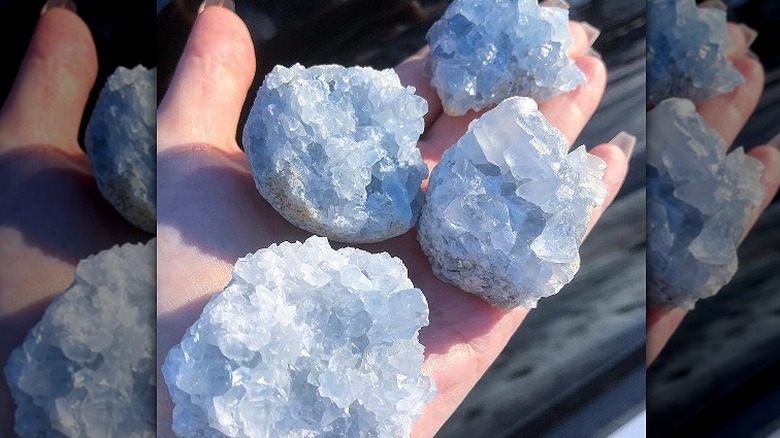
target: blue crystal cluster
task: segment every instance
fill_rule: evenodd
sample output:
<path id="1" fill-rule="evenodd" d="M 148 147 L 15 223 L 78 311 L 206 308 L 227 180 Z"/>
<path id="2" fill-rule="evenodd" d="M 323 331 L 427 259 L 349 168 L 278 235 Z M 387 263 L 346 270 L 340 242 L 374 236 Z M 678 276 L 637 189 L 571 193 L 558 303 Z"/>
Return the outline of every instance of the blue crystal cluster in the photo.
<path id="1" fill-rule="evenodd" d="M 579 267 L 579 247 L 593 210 L 605 200 L 606 188 L 601 178 L 606 165 L 601 159 L 589 154 L 583 145 L 569 152 L 569 143 L 560 132 L 549 124 L 532 99 L 516 97 L 505 100 L 470 124 L 467 134 L 446 151 L 432 173 L 419 226 L 419 240 L 437 276 L 500 307 L 509 308 L 517 306 L 535 307 L 537 299 L 556 293 L 573 278 Z"/>
<path id="2" fill-rule="evenodd" d="M 98 253 L 78 263 L 73 284 L 49 305 L 43 317 L 28 334 L 23 344 L 13 351 L 5 368 L 5 373 L 17 408 L 15 414 L 15 433 L 24 438 L 101 438 L 115 436 L 134 438 L 155 438 L 156 349 L 154 341 L 156 333 L 156 287 L 155 274 L 156 246 L 153 240 L 145 244 L 128 244 Z"/>
<path id="3" fill-rule="evenodd" d="M 305 68 L 297 64 L 289 68 L 278 66 L 268 75 L 258 93 L 244 130 L 243 143 L 250 161 L 257 188 L 266 200 L 291 223 L 310 232 L 344 242 L 356 243 L 380 241 L 403 234 L 415 225 L 424 196 L 420 186 L 428 171 L 416 144 L 424 128 L 423 116 L 427 111 L 427 101 L 414 94 L 414 87 L 403 87 L 393 70 L 378 71 L 368 68 L 330 65 Z"/>
<path id="4" fill-rule="evenodd" d="M 687 98 L 696 102 L 729 92 L 745 81 L 726 55 L 729 44 L 726 13 L 718 8 L 698 8 L 694 0 L 651 0 L 648 2 L 647 95 L 649 103 L 656 104 L 669 97 Z"/>
<path id="5" fill-rule="evenodd" d="M 423 347 L 418 340 L 419 329 L 428 324 L 428 305 L 421 291 L 413 286 L 403 262 L 384 253 L 372 254 L 354 248 L 332 249 L 325 238 L 313 236 L 303 243 L 280 243 L 237 260 L 231 281 L 224 291 L 214 296 L 177 346 L 169 352 L 162 371 L 174 401 L 173 428 L 178 435 L 188 437 L 370 437 L 385 438 L 410 436 L 412 426 L 436 392 L 432 380 L 422 373 Z"/>
<path id="6" fill-rule="evenodd" d="M 86 130 L 85 145 L 100 192 L 119 213 L 135 226 L 152 233 L 156 231 L 156 122 L 157 118 L 156 105 L 156 69 L 149 70 L 139 65 L 132 69 L 120 67 L 110 76 L 100 94 Z"/>
<path id="7" fill-rule="evenodd" d="M 713 295 L 732 279 L 738 263 L 736 250 L 751 212 L 761 203 L 763 192 L 760 182 L 763 166 L 761 161 L 746 155 L 740 147 L 727 154 L 728 147 L 719 135 L 702 120 L 691 100 L 674 98 L 663 101 L 647 115 L 648 131 L 648 180 L 647 184 L 648 250 L 648 303 L 659 308 L 693 308 L 697 300 Z"/>
<path id="8" fill-rule="evenodd" d="M 540 101 L 573 89 L 585 81 L 584 75 L 567 53 L 572 41 L 568 21 L 568 9 L 539 6 L 536 0 L 454 0 L 442 16 L 430 29 L 426 37 L 431 51 L 427 62 L 432 85 L 437 91 L 446 113 L 453 116 L 463 115 L 469 110 L 479 110 L 512 96 L 525 96 Z"/>

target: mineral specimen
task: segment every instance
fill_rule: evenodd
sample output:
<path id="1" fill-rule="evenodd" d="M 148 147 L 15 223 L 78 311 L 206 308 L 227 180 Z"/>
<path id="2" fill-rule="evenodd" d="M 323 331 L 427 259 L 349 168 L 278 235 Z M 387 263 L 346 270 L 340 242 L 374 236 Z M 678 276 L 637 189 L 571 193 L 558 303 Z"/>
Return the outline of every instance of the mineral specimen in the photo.
<path id="1" fill-rule="evenodd" d="M 414 94 L 414 87 L 403 87 L 393 70 L 377 71 L 369 68 L 328 65 L 305 68 L 297 64 L 290 68 L 278 66 L 268 75 L 258 93 L 244 130 L 243 140 L 258 190 L 267 201 L 292 224 L 311 232 L 344 242 L 374 242 L 397 236 L 409 230 L 417 221 L 424 194 L 419 186 L 428 172 L 416 144 L 423 131 L 427 102 Z"/>
<path id="2" fill-rule="evenodd" d="M 506 100 L 471 123 L 466 134 L 445 152 L 440 162 L 433 170 L 419 226 L 419 242 L 430 259 L 436 275 L 468 292 L 481 296 L 494 305 L 506 308 L 518 306 L 534 307 L 539 298 L 555 294 L 572 279 L 579 267 L 578 249 L 593 209 L 604 201 L 606 189 L 601 179 L 605 165 L 602 160 L 587 153 L 584 145 L 567 154 L 569 142 L 543 117 L 532 99 L 515 97 Z"/>
<path id="3" fill-rule="evenodd" d="M 424 406 L 435 394 L 432 379 L 422 374 L 423 347 L 418 341 L 418 331 L 428 323 L 428 305 L 421 291 L 414 288 L 401 261 L 385 253 L 372 254 L 354 248 L 332 249 L 325 238 L 313 236 L 303 243 L 280 243 L 238 259 L 227 289 L 212 298 L 201 315 L 169 353 L 163 366 L 163 374 L 174 402 L 173 431 L 183 437 L 408 437 L 413 423 L 421 414 Z"/>
<path id="4" fill-rule="evenodd" d="M 145 244 L 128 244 L 98 253 L 80 262 L 76 269 L 75 280 L 67 290 L 50 304 L 41 320 L 30 332 L 22 345 L 13 351 L 4 369 L 17 409 L 15 415 L 15 431 L 20 437 L 51 438 L 101 438 L 115 436 L 134 438 L 150 438 L 155 436 L 155 339 L 156 331 L 155 244 L 153 240 Z"/>
<path id="5" fill-rule="evenodd" d="M 669 97 L 680 97 L 698 101 L 705 100 L 730 91 L 744 82 L 742 77 L 725 55 L 730 42 L 726 24 L 726 13 L 718 8 L 698 8 L 694 0 L 650 0 L 648 4 L 647 92 L 649 103 L 656 104 Z"/>
<path id="6" fill-rule="evenodd" d="M 691 101 L 674 98 L 663 101 L 647 115 L 648 131 L 648 178 L 647 182 L 648 254 L 648 303 L 659 308 L 693 308 L 697 300 L 713 295 L 732 279 L 738 264 L 736 250 L 751 211 L 759 205 L 763 197 L 763 189 L 760 183 L 763 166 L 760 161 L 744 154 L 740 147 L 727 154 L 728 147 L 720 136 L 701 119 Z"/>
<path id="7" fill-rule="evenodd" d="M 568 9 L 539 6 L 536 0 L 455 0 L 428 32 L 427 39 L 431 50 L 427 64 L 432 86 L 437 90 L 446 113 L 453 116 L 463 115 L 470 109 L 479 110 L 512 96 L 528 96 L 540 101 L 570 90 L 585 81 L 584 75 L 567 53 L 572 41 L 568 21 Z"/>
<path id="8" fill-rule="evenodd" d="M 121 66 L 109 77 L 99 96 L 85 134 L 85 145 L 101 193 L 118 212 L 134 225 L 154 234 L 156 227 L 156 69 L 148 70 L 140 65 L 130 70 Z"/>

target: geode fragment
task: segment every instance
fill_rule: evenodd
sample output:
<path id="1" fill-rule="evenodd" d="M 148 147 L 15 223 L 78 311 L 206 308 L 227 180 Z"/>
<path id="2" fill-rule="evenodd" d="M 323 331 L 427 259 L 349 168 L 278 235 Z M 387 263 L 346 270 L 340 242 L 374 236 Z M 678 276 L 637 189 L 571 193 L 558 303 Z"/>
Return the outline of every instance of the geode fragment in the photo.
<path id="1" fill-rule="evenodd" d="M 726 55 L 729 43 L 726 12 L 715 8 L 698 8 L 694 0 L 651 0 L 648 4 L 648 46 L 647 50 L 648 62 L 647 83 L 648 101 L 653 104 L 657 104 L 663 100 L 672 97 L 686 98 L 698 102 L 729 92 L 745 81 Z"/>
<path id="2" fill-rule="evenodd" d="M 156 69 L 149 70 L 139 65 L 132 69 L 120 67 L 110 76 L 100 94 L 86 130 L 85 145 L 101 193 L 122 216 L 135 226 L 151 233 L 156 231 L 156 119 Z"/>
<path id="3" fill-rule="evenodd" d="M 354 248 L 332 249 L 325 238 L 313 236 L 304 242 L 274 244 L 236 261 L 232 280 L 223 292 L 214 296 L 177 346 L 169 352 L 162 370 L 175 406 L 173 413 L 173 431 L 183 437 L 409 437 L 412 425 L 435 392 L 431 378 L 421 374 L 423 347 L 418 341 L 418 330 L 428 324 L 428 307 L 421 290 L 414 288 L 401 261 L 385 253 L 372 254 Z"/>
<path id="4" fill-rule="evenodd" d="M 15 414 L 15 431 L 20 437 L 49 438 L 101 438 L 115 436 L 134 438 L 155 438 L 156 351 L 155 346 L 156 322 L 155 244 L 153 240 L 145 244 L 128 244 L 103 251 L 80 262 L 76 268 L 75 281 L 49 305 L 42 319 L 30 332 L 22 345 L 13 351 L 5 368 L 5 373 L 17 408 Z"/>
<path id="5" fill-rule="evenodd" d="M 423 197 L 420 185 L 428 172 L 416 143 L 423 131 L 427 102 L 414 94 L 414 87 L 402 87 L 397 75 L 391 70 L 378 71 L 368 68 L 330 65 L 305 68 L 297 64 L 290 68 L 278 66 L 268 75 L 258 93 L 244 130 L 243 139 L 258 191 L 279 213 L 295 226 L 343 242 L 375 242 L 400 235 L 413 227 L 419 215 Z"/>
<path id="6" fill-rule="evenodd" d="M 760 183 L 763 167 L 760 161 L 745 154 L 741 147 L 727 153 L 728 147 L 718 133 L 706 125 L 691 101 L 675 98 L 664 101 L 647 114 L 648 132 L 648 178 L 647 183 L 648 251 L 648 304 L 661 308 L 693 308 L 697 300 L 716 294 L 734 276 L 738 263 L 736 251 L 750 214 L 763 200 L 763 189 Z"/>
<path id="7" fill-rule="evenodd" d="M 471 123 L 466 134 L 446 151 L 431 175 L 426 199 L 419 225 L 419 240 L 437 276 L 500 307 L 511 308 L 517 306 L 535 307 L 537 299 L 556 293 L 573 278 L 579 267 L 579 246 L 594 208 L 602 204 L 607 190 L 601 178 L 606 165 L 601 159 L 589 154 L 583 145 L 569 153 L 569 144 L 560 132 L 549 124 L 532 99 L 515 97 L 506 100 Z"/>
<path id="8" fill-rule="evenodd" d="M 453 116 L 463 115 L 470 109 L 479 110 L 512 96 L 526 96 L 540 101 L 573 89 L 586 80 L 584 75 L 567 53 L 572 41 L 568 20 L 568 10 L 563 8 L 539 6 L 536 0 L 455 0 L 428 32 L 427 39 L 431 50 L 427 65 L 432 85 L 437 91 L 446 113 Z"/>

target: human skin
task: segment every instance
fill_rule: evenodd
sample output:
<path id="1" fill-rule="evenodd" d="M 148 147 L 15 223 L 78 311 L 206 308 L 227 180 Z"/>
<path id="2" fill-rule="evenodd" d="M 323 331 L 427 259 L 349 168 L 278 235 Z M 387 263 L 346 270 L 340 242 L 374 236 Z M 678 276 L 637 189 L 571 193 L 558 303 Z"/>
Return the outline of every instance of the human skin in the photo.
<path id="1" fill-rule="evenodd" d="M 89 29 L 77 15 L 67 9 L 51 8 L 40 18 L 15 82 L 0 112 L 0 368 L 4 367 L 11 351 L 22 343 L 26 334 L 41 318 L 48 303 L 73 281 L 75 267 L 79 260 L 117 244 L 147 241 L 151 236 L 131 226 L 100 195 L 86 156 L 78 141 L 78 131 L 86 103 L 97 74 L 97 60 L 95 48 Z M 0 379 L 0 436 L 13 437 L 13 412 L 15 407 L 3 375 Z"/>
<path id="2" fill-rule="evenodd" d="M 761 63 L 749 54 L 749 42 L 745 33 L 739 25 L 729 23 L 728 27 L 731 44 L 727 55 L 739 72 L 743 75 L 745 83 L 730 92 L 697 104 L 697 111 L 708 125 L 718 132 L 727 144 L 734 146 L 734 141 L 755 109 L 763 91 L 765 77 Z M 753 227 L 761 214 L 771 202 L 780 187 L 780 134 L 767 144 L 752 148 L 747 154 L 761 161 L 765 167 L 760 181 L 764 190 L 764 197 L 760 206 L 752 211 L 743 234 L 743 239 Z M 646 362 L 648 366 L 655 360 L 689 311 L 679 308 L 671 309 L 647 308 L 647 321 Z"/>
<path id="3" fill-rule="evenodd" d="M 277 242 L 304 240 L 309 234 L 289 224 L 266 203 L 254 186 L 247 159 L 236 140 L 239 115 L 255 73 L 255 51 L 244 23 L 227 8 L 209 7 L 197 19 L 171 85 L 158 110 L 158 366 L 162 364 L 169 349 L 178 342 L 189 325 L 196 320 L 208 299 L 227 285 L 235 259 Z M 387 252 L 404 260 L 414 285 L 423 290 L 430 307 L 430 325 L 422 329 L 419 337 L 425 348 L 424 372 L 434 379 L 439 391 L 414 427 L 413 438 L 432 437 L 489 367 L 528 313 L 529 309 L 504 310 L 489 306 L 486 302 L 434 277 L 413 230 L 392 240 L 358 246 L 371 252 Z M 572 22 L 574 42 L 570 53 L 587 76 L 587 82 L 573 91 L 539 104 L 548 120 L 573 143 L 597 107 L 606 84 L 606 68 L 597 57 L 585 55 L 588 39 L 582 26 Z M 422 73 L 424 50 L 395 68 L 405 85 L 415 85 L 418 94 L 428 101 L 429 111 L 425 118 L 426 128 L 419 145 L 426 164 L 433 169 L 445 149 L 455 142 L 477 115 L 472 112 L 462 117 L 450 117 L 442 113 L 441 104 Z M 608 188 L 607 202 L 594 212 L 589 230 L 614 198 L 627 173 L 627 154 L 616 145 L 600 144 L 591 150 L 608 164 L 603 178 Z M 158 432 L 161 437 L 171 437 L 172 405 L 163 376 L 158 374 Z"/>

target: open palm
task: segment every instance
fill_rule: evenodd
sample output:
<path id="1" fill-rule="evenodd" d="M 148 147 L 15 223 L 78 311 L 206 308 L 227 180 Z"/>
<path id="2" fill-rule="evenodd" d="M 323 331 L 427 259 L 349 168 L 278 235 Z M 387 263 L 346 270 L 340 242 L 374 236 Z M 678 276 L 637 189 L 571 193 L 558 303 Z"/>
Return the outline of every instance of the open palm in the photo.
<path id="1" fill-rule="evenodd" d="M 247 29 L 240 19 L 226 8 L 207 8 L 197 19 L 174 78 L 158 113 L 158 365 L 199 315 L 208 299 L 227 285 L 236 259 L 273 243 L 304 240 L 310 234 L 289 224 L 264 201 L 255 188 L 246 156 L 235 141 L 240 112 L 255 74 L 255 53 Z M 424 371 L 436 381 L 439 392 L 415 427 L 414 437 L 432 437 L 492 363 L 527 314 L 528 309 L 501 310 L 435 277 L 413 231 L 381 243 L 358 246 L 371 252 L 387 252 L 401 258 L 407 266 L 413 283 L 424 292 L 430 307 L 430 325 L 422 329 L 420 338 L 425 347 Z M 571 23 L 575 42 L 570 52 L 587 77 L 587 83 L 569 93 L 540 104 L 541 112 L 573 143 L 597 107 L 604 90 L 607 75 L 602 61 L 586 54 L 588 39 L 582 25 Z M 445 149 L 454 143 L 477 115 L 472 113 L 454 119 L 442 113 L 440 102 L 422 73 L 424 50 L 396 67 L 403 84 L 414 86 L 429 105 L 425 131 L 419 145 L 426 163 L 433 169 Z M 602 144 L 591 150 L 608 164 L 604 177 L 608 190 L 607 202 L 595 213 L 591 226 L 613 199 L 625 177 L 627 154 L 616 145 Z M 161 436 L 173 436 L 170 425 L 172 405 L 161 375 L 158 379 L 158 429 Z"/>

